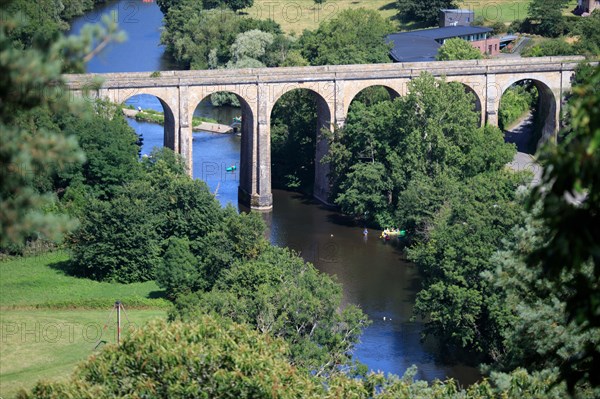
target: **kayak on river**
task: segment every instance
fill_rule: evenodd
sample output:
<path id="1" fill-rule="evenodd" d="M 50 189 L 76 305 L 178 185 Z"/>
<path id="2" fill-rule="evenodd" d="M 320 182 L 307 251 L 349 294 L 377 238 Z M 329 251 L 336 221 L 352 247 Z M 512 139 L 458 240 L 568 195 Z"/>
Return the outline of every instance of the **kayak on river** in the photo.
<path id="1" fill-rule="evenodd" d="M 387 241 L 388 240 L 392 237 L 405 237 L 406 235 L 406 230 L 394 229 L 388 229 L 386 228 L 381 234 L 380 238 L 382 238 Z"/>

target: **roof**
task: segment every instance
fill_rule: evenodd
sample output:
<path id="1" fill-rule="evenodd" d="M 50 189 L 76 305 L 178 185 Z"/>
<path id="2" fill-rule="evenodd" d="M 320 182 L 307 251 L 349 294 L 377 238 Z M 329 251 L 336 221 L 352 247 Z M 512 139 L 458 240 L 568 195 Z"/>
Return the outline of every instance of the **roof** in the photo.
<path id="1" fill-rule="evenodd" d="M 449 12 L 459 14 L 473 14 L 474 12 L 473 10 L 463 9 L 442 9 L 439 11 L 445 12 Z"/>
<path id="2" fill-rule="evenodd" d="M 438 28 L 428 29 L 396 33 L 388 35 L 385 40 L 389 43 L 391 42 L 395 45 L 390 52 L 391 57 L 398 62 L 423 61 L 433 61 L 441 44 L 436 41 L 439 40 L 468 35 L 487 33 L 492 32 L 491 28 L 468 26 L 449 26 Z"/>
<path id="3" fill-rule="evenodd" d="M 437 40 L 469 35 L 493 32 L 491 28 L 472 26 L 448 26 L 444 27 L 427 29 L 398 33 L 393 35 L 408 35 L 425 37 Z"/>
<path id="4" fill-rule="evenodd" d="M 515 35 L 505 35 L 499 39 L 501 43 L 502 42 L 509 42 L 517 39 L 519 37 Z"/>
<path id="5" fill-rule="evenodd" d="M 395 61 L 400 62 L 434 61 L 438 50 L 441 44 L 429 38 L 411 35 L 393 34 L 387 37 L 388 42 L 393 42 L 394 46 L 390 52 L 390 54 Z"/>

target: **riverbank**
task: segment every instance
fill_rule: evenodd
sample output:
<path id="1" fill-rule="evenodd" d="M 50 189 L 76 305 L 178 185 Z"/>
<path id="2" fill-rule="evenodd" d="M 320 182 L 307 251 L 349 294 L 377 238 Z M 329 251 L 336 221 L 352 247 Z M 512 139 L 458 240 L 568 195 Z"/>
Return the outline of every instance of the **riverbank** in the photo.
<path id="1" fill-rule="evenodd" d="M 219 123 L 213 119 L 194 116 L 192 120 L 192 131 L 205 131 L 213 133 L 233 133 L 235 129 L 231 126 Z M 138 121 L 143 122 L 156 123 L 154 124 L 164 125 L 164 114 L 161 112 L 149 109 L 138 110 L 131 108 L 124 107 L 122 110 L 125 117 L 133 118 Z"/>

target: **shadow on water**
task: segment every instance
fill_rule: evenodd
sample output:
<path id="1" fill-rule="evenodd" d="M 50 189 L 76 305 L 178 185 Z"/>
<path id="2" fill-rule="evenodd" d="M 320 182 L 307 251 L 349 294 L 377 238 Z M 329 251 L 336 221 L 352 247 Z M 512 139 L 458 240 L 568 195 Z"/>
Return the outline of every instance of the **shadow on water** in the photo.
<path id="1" fill-rule="evenodd" d="M 273 190 L 273 211 L 267 217 L 271 242 L 277 245 L 290 247 L 300 253 L 305 260 L 314 264 L 317 269 L 336 278 L 343 288 L 343 306 L 356 303 L 373 322 L 366 328 L 354 353 L 358 360 L 367 365 L 372 370 L 401 375 L 414 363 L 418 368 L 417 378 L 429 380 L 452 377 L 467 385 L 481 377 L 476 369 L 454 362 L 446 363 L 434 340 L 420 341 L 423 324 L 420 320 L 412 321 L 414 303 L 421 281 L 416 266 L 407 262 L 402 243 L 395 239 L 387 242 L 380 239 L 380 231 L 369 229 L 367 237 L 363 236 L 363 226 L 359 226 L 350 218 L 342 215 L 313 199 L 299 194 L 280 190 Z"/>

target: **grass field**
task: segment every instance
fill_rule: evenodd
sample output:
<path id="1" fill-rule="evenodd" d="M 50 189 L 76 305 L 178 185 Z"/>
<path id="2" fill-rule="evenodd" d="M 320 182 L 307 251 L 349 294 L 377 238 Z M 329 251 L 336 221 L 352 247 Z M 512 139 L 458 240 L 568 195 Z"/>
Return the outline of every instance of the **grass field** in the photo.
<path id="1" fill-rule="evenodd" d="M 305 29 L 316 29 L 321 22 L 334 18 L 340 12 L 346 9 L 354 9 L 363 8 L 379 10 L 387 18 L 393 17 L 396 13 L 395 4 L 395 0 L 328 0 L 323 4 L 319 6 L 314 3 L 314 0 L 254 0 L 254 4 L 251 8 L 244 10 L 249 16 L 262 19 L 272 18 L 281 25 L 284 31 L 291 33 L 300 33 Z"/>
<path id="2" fill-rule="evenodd" d="M 160 297 L 161 292 L 154 282 L 130 284 L 102 283 L 82 278 L 72 277 L 65 273 L 68 257 L 65 253 L 58 252 L 39 256 L 0 262 L 0 398 L 13 398 L 20 388 L 31 388 L 38 379 L 68 378 L 76 364 L 104 345 L 114 343 L 116 339 L 116 315 L 111 312 L 115 300 L 121 300 L 126 308 L 122 320 L 124 328 L 142 328 L 146 321 L 155 317 L 165 317 L 168 302 Z"/>
<path id="3" fill-rule="evenodd" d="M 367 8 L 380 11 L 384 17 L 392 19 L 399 30 L 420 28 L 413 24 L 402 24 L 395 18 L 397 13 L 395 6 L 397 0 L 328 0 L 320 6 L 315 5 L 314 0 L 254 0 L 254 6 L 243 11 L 250 16 L 262 19 L 271 18 L 278 22 L 286 32 L 290 33 L 294 32 L 299 34 L 305 29 L 315 30 L 320 23 L 335 17 L 341 11 L 347 9 Z M 475 17 L 484 16 L 487 25 L 497 22 L 508 23 L 518 19 L 522 19 L 526 17 L 530 0 L 457 0 L 459 8 L 475 10 Z M 569 15 L 578 2 L 575 0 L 571 0 L 564 10 L 564 15 Z"/>
<path id="4" fill-rule="evenodd" d="M 527 16 L 528 8 L 530 0 L 483 0 L 475 1 L 465 0 L 459 3 L 461 8 L 474 10 L 476 16 L 474 17 L 483 16 L 487 24 L 491 24 L 495 22 L 501 22 L 505 23 L 523 19 Z"/>

